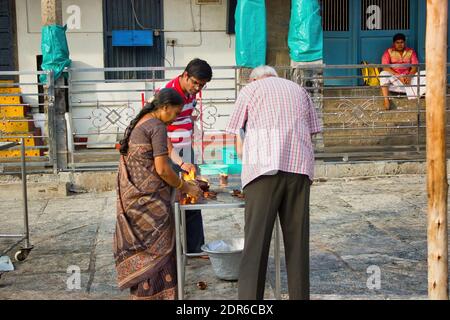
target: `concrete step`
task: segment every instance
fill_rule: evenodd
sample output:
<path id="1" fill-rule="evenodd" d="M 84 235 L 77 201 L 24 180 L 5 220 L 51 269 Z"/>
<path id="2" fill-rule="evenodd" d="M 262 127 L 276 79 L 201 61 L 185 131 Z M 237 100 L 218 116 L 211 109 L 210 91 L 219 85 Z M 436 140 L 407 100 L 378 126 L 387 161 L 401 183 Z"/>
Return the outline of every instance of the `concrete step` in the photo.
<path id="1" fill-rule="evenodd" d="M 20 104 L 21 102 L 21 97 L 19 96 L 5 96 L 0 95 L 0 104 L 3 105 L 9 105 L 14 104 L 12 105 Z"/>
<path id="2" fill-rule="evenodd" d="M 390 94 L 391 109 L 386 111 L 383 104 L 384 99 L 379 88 L 363 87 L 358 87 L 353 89 L 325 88 L 323 92 L 322 120 L 325 130 L 323 134 L 323 144 L 325 149 L 331 147 L 353 147 L 376 146 L 401 146 L 416 145 L 418 140 L 418 132 L 420 133 L 419 142 L 425 141 L 424 130 L 416 127 L 425 125 L 425 99 L 416 99 L 410 100 L 405 96 L 394 93 Z"/>
<path id="3" fill-rule="evenodd" d="M 345 112 L 341 113 L 328 113 L 324 114 L 322 119 L 324 126 L 332 128 L 342 126 L 348 127 L 359 126 L 371 126 L 375 127 L 384 126 L 388 126 L 389 124 L 400 125 L 406 125 L 417 124 L 418 117 L 417 114 L 408 112 L 402 113 L 389 114 L 383 113 L 373 113 L 373 114 L 354 112 Z"/>
<path id="4" fill-rule="evenodd" d="M 25 147 L 34 147 L 43 145 L 43 138 L 36 138 L 33 136 L 40 136 L 40 129 L 36 129 L 32 132 L 23 132 L 3 133 L 1 136 L 0 141 L 4 142 L 6 141 L 19 142 L 22 140 L 17 136 L 21 136 L 28 137 L 24 139 Z M 10 159 L 16 161 L 16 159 L 20 159 L 21 153 L 20 145 L 15 147 L 7 150 L 0 150 L 0 159 L 2 159 L 2 162 L 11 162 L 7 160 Z M 47 149 L 38 149 L 32 148 L 30 149 L 26 149 L 25 153 L 27 157 L 38 157 L 43 156 Z M 29 161 L 29 159 L 26 160 Z"/>
<path id="5" fill-rule="evenodd" d="M 350 89 L 338 87 L 327 87 L 323 88 L 322 92 L 323 96 L 330 97 L 337 96 L 341 97 L 352 96 L 382 96 L 381 89 L 377 87 L 361 86 L 357 86 Z M 401 93 L 391 92 L 390 93 L 391 96 L 399 96 L 406 97 L 406 95 Z"/>
<path id="6" fill-rule="evenodd" d="M 370 111 L 384 111 L 384 103 L 382 98 L 353 98 L 351 99 L 337 99 L 323 100 L 323 110 L 324 112 L 352 110 L 356 109 Z M 409 100 L 405 98 L 391 98 L 391 111 L 420 111 L 425 112 L 425 100 L 423 99 L 419 100 L 419 106 L 416 100 Z"/>
<path id="7" fill-rule="evenodd" d="M 8 86 L 10 87 L 0 86 L 0 94 L 19 94 L 21 93 L 21 89 L 18 87 L 14 87 Z"/>
<path id="8" fill-rule="evenodd" d="M 15 158 L 20 159 L 21 155 L 21 151 L 20 149 L 16 150 L 12 149 L 14 150 L 1 150 L 0 153 L 0 159 L 11 159 Z M 43 155 L 44 151 L 41 149 L 26 149 L 25 154 L 28 157 L 39 157 Z"/>
<path id="9" fill-rule="evenodd" d="M 30 109 L 29 106 L 14 106 L 0 105 L 0 118 L 24 118 L 28 114 Z"/>
<path id="10" fill-rule="evenodd" d="M 25 142 L 25 146 L 38 146 L 42 145 L 42 139 L 36 138 L 34 138 L 34 134 L 32 133 L 26 133 L 22 135 L 27 137 L 29 137 L 24 139 Z M 16 133 L 10 134 L 12 133 L 8 134 L 3 134 L 1 139 L 0 137 L 0 142 L 19 142 L 22 140 L 21 139 L 16 137 L 17 135 Z"/>
<path id="11" fill-rule="evenodd" d="M 22 118 L 18 119 L 4 119 L 0 120 L 0 131 L 4 132 L 5 133 L 11 133 L 16 132 L 14 133 L 25 132 L 33 132 L 35 128 L 32 119 L 26 118 Z"/>

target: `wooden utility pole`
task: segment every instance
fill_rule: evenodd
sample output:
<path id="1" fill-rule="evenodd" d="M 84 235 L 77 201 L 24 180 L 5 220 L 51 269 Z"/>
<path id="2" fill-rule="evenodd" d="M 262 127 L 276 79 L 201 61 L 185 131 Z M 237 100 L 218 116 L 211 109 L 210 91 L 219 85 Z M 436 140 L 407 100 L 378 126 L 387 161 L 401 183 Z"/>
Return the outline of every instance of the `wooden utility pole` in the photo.
<path id="1" fill-rule="evenodd" d="M 428 216 L 428 226 L 427 230 L 428 244 L 428 291 L 429 299 L 438 300 L 448 300 L 448 241 L 447 218 L 447 201 L 448 189 L 446 163 L 446 84 L 447 74 L 446 70 L 447 54 L 447 34 L 448 0 L 427 0 L 426 54 L 427 89 L 426 98 L 427 170 Z"/>
<path id="2" fill-rule="evenodd" d="M 54 102 L 47 103 L 45 107 L 48 121 L 49 144 L 53 150 L 52 154 L 53 158 L 57 165 L 57 169 L 66 169 L 68 161 L 67 130 L 64 115 L 67 109 L 65 96 L 66 90 L 64 89 L 55 89 L 54 92 L 55 97 Z M 42 26 L 53 25 L 62 25 L 62 9 L 61 0 L 41 0 L 41 16 Z M 64 79 L 61 77 L 54 82 L 56 87 L 60 87 L 64 86 Z M 52 110 L 48 110 L 49 107 L 54 109 Z"/>
<path id="3" fill-rule="evenodd" d="M 61 25 L 62 23 L 62 17 L 61 0 L 41 0 L 41 10 L 42 26 L 50 25 L 55 24 Z"/>

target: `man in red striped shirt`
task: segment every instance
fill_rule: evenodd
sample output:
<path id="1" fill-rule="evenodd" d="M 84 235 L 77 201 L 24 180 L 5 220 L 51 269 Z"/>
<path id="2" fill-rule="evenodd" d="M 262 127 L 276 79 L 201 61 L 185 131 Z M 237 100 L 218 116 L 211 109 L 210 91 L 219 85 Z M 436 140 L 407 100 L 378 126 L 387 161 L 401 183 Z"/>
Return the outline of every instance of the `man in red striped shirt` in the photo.
<path id="1" fill-rule="evenodd" d="M 197 58 L 190 61 L 182 74 L 169 82 L 165 87 L 175 89 L 182 97 L 184 101 L 184 106 L 182 111 L 172 124 L 168 126 L 168 133 L 169 141 L 168 145 L 171 159 L 176 165 L 174 168 L 178 173 L 182 170 L 188 172 L 196 169 L 194 163 L 194 154 L 192 146 L 193 124 L 193 118 L 192 114 L 197 103 L 196 96 L 212 78 L 212 70 L 210 66 L 206 61 Z M 187 210 L 186 215 L 187 245 L 187 253 L 196 253 L 201 252 L 201 247 L 204 243 L 204 236 L 201 210 Z"/>

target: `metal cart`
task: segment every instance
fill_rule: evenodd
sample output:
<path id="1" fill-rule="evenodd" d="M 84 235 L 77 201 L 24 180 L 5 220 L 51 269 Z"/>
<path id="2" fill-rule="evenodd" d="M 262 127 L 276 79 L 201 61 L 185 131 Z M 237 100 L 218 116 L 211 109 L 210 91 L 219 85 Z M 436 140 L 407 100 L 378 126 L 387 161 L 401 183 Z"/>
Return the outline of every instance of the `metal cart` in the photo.
<path id="1" fill-rule="evenodd" d="M 176 237 L 176 247 L 178 290 L 178 300 L 184 300 L 185 272 L 187 258 L 201 255 L 205 255 L 205 253 L 195 254 L 186 253 L 186 245 L 187 241 L 186 236 L 186 219 L 185 210 L 197 210 L 212 209 L 219 210 L 223 209 L 242 208 L 246 207 L 244 201 L 233 198 L 229 192 L 224 191 L 217 194 L 217 200 L 207 200 L 203 203 L 185 205 L 181 205 L 178 201 L 174 202 L 175 227 Z M 275 299 L 281 299 L 281 290 L 280 247 L 280 232 L 279 221 L 277 217 L 275 228 Z"/>
<path id="2" fill-rule="evenodd" d="M 29 229 L 28 205 L 27 196 L 26 164 L 25 155 L 25 141 L 22 137 L 20 143 L 14 142 L 0 142 L 0 150 L 5 150 L 14 147 L 20 144 L 21 148 L 21 169 L 23 206 L 24 228 L 24 234 L 0 234 L 0 238 L 20 239 L 3 253 L 5 254 L 11 250 L 19 244 L 19 243 L 24 242 L 24 244 L 19 251 L 16 252 L 14 256 L 15 260 L 19 261 L 23 261 L 27 258 L 29 253 L 34 247 L 30 244 Z"/>

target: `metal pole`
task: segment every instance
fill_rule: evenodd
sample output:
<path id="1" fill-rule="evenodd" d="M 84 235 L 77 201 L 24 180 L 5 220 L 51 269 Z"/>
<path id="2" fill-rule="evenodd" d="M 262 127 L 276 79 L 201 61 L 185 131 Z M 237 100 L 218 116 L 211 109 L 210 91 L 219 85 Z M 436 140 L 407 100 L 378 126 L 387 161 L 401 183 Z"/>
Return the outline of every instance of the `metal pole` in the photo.
<path id="1" fill-rule="evenodd" d="M 182 243 L 182 249 L 183 255 L 182 259 L 183 267 L 182 272 L 183 270 L 183 280 L 184 278 L 185 268 L 187 257 L 186 258 L 187 250 L 187 244 L 186 225 L 186 212 L 180 208 L 181 221 Z"/>
<path id="2" fill-rule="evenodd" d="M 156 80 L 155 72 L 156 71 L 152 70 L 152 96 L 156 95 L 155 94 L 156 86 L 155 82 Z"/>
<path id="3" fill-rule="evenodd" d="M 21 141 L 21 161 L 22 183 L 23 202 L 24 218 L 24 224 L 25 248 L 29 248 L 30 247 L 29 236 L 29 224 L 28 213 L 27 192 L 27 181 L 26 177 L 27 175 L 26 170 L 25 149 L 25 140 L 22 136 Z"/>
<path id="4" fill-rule="evenodd" d="M 183 254 L 181 245 L 180 224 L 180 206 L 178 202 L 175 202 L 174 205 L 175 227 L 176 250 L 177 277 L 178 296 L 178 300 L 183 300 L 184 296 L 184 274 L 181 269 L 184 268 L 184 264 L 182 262 L 182 256 Z"/>

